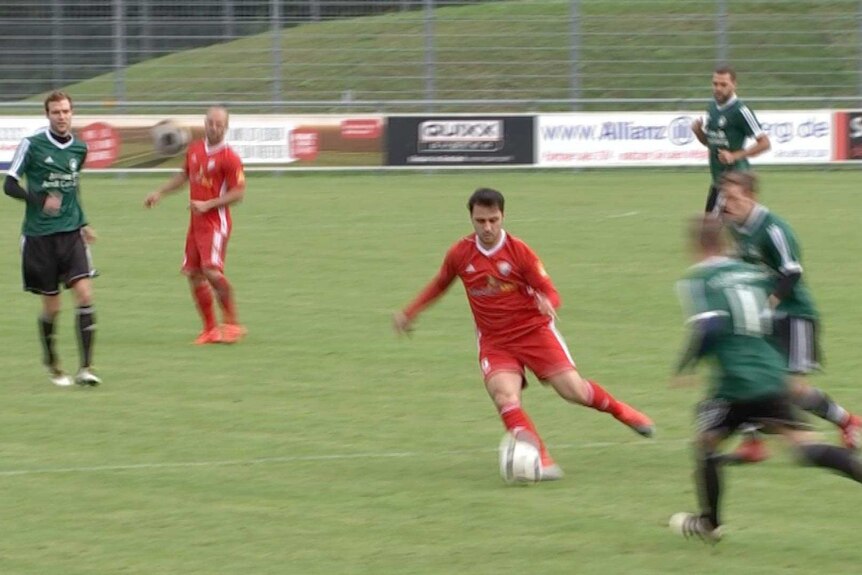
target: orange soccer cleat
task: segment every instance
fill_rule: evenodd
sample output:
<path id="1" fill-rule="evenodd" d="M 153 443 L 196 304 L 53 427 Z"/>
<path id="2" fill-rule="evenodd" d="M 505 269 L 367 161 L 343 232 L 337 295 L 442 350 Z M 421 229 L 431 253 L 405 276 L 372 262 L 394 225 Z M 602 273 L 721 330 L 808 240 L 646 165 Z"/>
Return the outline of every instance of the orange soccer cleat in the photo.
<path id="1" fill-rule="evenodd" d="M 618 420 L 626 425 L 643 437 L 652 437 L 655 432 L 655 426 L 652 420 L 647 416 L 628 405 L 620 403 L 622 408 L 617 418 Z"/>
<path id="2" fill-rule="evenodd" d="M 862 418 L 856 415 L 850 415 L 847 422 L 841 427 L 842 441 L 845 446 L 850 449 L 859 449 L 862 442 Z"/>
<path id="3" fill-rule="evenodd" d="M 201 345 L 219 343 L 223 341 L 222 331 L 217 327 L 215 327 L 201 332 L 194 342 L 195 345 Z"/>
<path id="4" fill-rule="evenodd" d="M 731 457 L 734 462 L 741 463 L 758 463 L 768 459 L 769 455 L 764 441 L 757 434 L 747 434 L 743 439 L 740 444 L 734 452 Z"/>
<path id="5" fill-rule="evenodd" d="M 223 324 L 221 327 L 222 343 L 235 343 L 239 341 L 247 334 L 247 330 L 244 326 L 237 324 Z"/>

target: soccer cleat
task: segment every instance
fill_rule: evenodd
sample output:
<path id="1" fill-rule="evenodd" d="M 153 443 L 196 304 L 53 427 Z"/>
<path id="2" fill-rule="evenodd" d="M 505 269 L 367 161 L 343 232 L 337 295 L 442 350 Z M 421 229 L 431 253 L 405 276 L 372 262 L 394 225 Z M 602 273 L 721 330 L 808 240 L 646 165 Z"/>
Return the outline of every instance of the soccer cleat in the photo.
<path id="1" fill-rule="evenodd" d="M 727 462 L 734 463 L 758 463 L 768 459 L 769 454 L 764 442 L 757 434 L 747 434 L 742 440 L 740 444 L 734 452 L 725 458 Z"/>
<path id="2" fill-rule="evenodd" d="M 92 372 L 91 368 L 86 367 L 80 369 L 75 378 L 75 383 L 82 386 L 97 386 L 102 383 L 101 379 Z"/>
<path id="3" fill-rule="evenodd" d="M 239 341 L 247 334 L 247 330 L 244 326 L 237 324 L 224 324 L 221 326 L 222 340 L 223 343 L 235 343 Z"/>
<path id="4" fill-rule="evenodd" d="M 841 429 L 842 441 L 845 447 L 852 449 L 859 449 L 862 442 L 862 418 L 856 415 L 851 414 L 845 424 Z"/>
<path id="5" fill-rule="evenodd" d="M 691 513 L 680 512 L 673 515 L 669 521 L 669 526 L 674 532 L 687 538 L 698 537 L 705 542 L 712 544 L 718 543 L 722 537 L 722 532 L 721 527 L 713 527 L 705 516 L 696 515 Z"/>
<path id="6" fill-rule="evenodd" d="M 205 330 L 201 332 L 194 342 L 195 345 L 213 344 L 222 342 L 222 335 L 221 331 L 217 326 L 208 330 Z"/>
<path id="7" fill-rule="evenodd" d="M 67 374 L 61 370 L 53 367 L 49 367 L 49 375 L 51 383 L 57 386 L 66 387 L 74 385 L 73 379 Z"/>
<path id="8" fill-rule="evenodd" d="M 541 471 L 540 481 L 554 481 L 562 479 L 564 477 L 564 473 L 560 466 L 554 462 L 549 465 L 542 464 Z"/>
<path id="9" fill-rule="evenodd" d="M 653 422 L 649 417 L 626 404 L 622 404 L 622 409 L 620 413 L 617 417 L 618 420 L 628 426 L 643 437 L 652 437 L 655 433 L 655 427 Z"/>

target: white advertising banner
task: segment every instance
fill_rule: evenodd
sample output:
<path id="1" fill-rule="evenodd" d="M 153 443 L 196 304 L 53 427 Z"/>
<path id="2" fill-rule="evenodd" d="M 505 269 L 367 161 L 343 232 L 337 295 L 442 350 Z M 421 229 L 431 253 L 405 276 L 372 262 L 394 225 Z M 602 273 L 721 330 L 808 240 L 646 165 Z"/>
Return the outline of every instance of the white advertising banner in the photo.
<path id="1" fill-rule="evenodd" d="M 537 165 L 544 167 L 672 166 L 705 165 L 709 162 L 706 149 L 695 137 L 690 128 L 692 121 L 703 114 L 695 112 L 587 112 L 579 113 L 539 115 L 537 126 Z M 804 111 L 756 111 L 757 117 L 772 142 L 772 150 L 751 160 L 752 164 L 813 163 L 828 163 L 832 158 L 833 135 L 831 112 L 827 110 Z"/>
<path id="2" fill-rule="evenodd" d="M 289 166 L 360 167 L 382 166 L 385 135 L 385 118 L 381 115 L 266 115 L 232 114 L 226 139 L 247 165 Z M 143 170 L 165 168 L 176 169 L 182 164 L 184 148 L 189 141 L 204 137 L 204 116 L 200 114 L 165 116 L 149 115 L 75 116 L 73 129 L 76 136 L 86 142 L 89 149 L 85 169 Z M 0 117 L 0 170 L 7 169 L 21 140 L 48 124 L 47 118 L 38 116 Z M 180 143 L 175 150 L 156 149 L 155 140 L 166 135 Z"/>

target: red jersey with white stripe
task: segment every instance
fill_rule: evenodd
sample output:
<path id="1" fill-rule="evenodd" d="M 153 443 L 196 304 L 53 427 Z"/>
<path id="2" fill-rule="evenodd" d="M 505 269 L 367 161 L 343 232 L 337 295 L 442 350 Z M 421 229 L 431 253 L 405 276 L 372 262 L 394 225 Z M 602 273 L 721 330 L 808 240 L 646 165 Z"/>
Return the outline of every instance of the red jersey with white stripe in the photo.
<path id="1" fill-rule="evenodd" d="M 559 295 L 538 257 L 527 244 L 503 231 L 501 239 L 496 246 L 486 250 L 479 243 L 475 233 L 456 242 L 448 251 L 437 275 L 403 312 L 411 319 L 447 290 L 456 277 L 460 278 L 464 286 L 480 338 L 498 341 L 504 341 L 520 337 L 539 327 L 549 325 L 551 318 L 540 313 L 537 306 L 536 293 L 544 295 L 556 309 L 560 304 Z"/>
<path id="2" fill-rule="evenodd" d="M 210 200 L 221 196 L 244 182 L 244 174 L 242 162 L 238 155 L 225 143 L 210 147 L 204 138 L 192 142 L 187 149 L 184 169 L 190 180 L 190 200 Z M 229 206 L 224 206 L 201 214 L 192 213 L 190 226 L 194 229 L 203 225 L 207 227 L 217 227 L 224 233 L 229 233 L 232 224 Z"/>

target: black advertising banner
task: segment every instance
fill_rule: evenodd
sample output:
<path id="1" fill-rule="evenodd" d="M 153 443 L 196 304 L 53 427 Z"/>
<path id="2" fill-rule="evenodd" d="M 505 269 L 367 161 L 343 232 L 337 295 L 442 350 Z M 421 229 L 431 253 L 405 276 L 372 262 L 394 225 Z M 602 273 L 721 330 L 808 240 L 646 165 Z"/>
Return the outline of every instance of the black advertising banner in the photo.
<path id="1" fill-rule="evenodd" d="M 531 116 L 444 116 L 389 116 L 387 120 L 386 141 L 386 163 L 390 166 L 455 166 L 532 165 L 534 161 L 534 130 L 535 118 Z"/>

